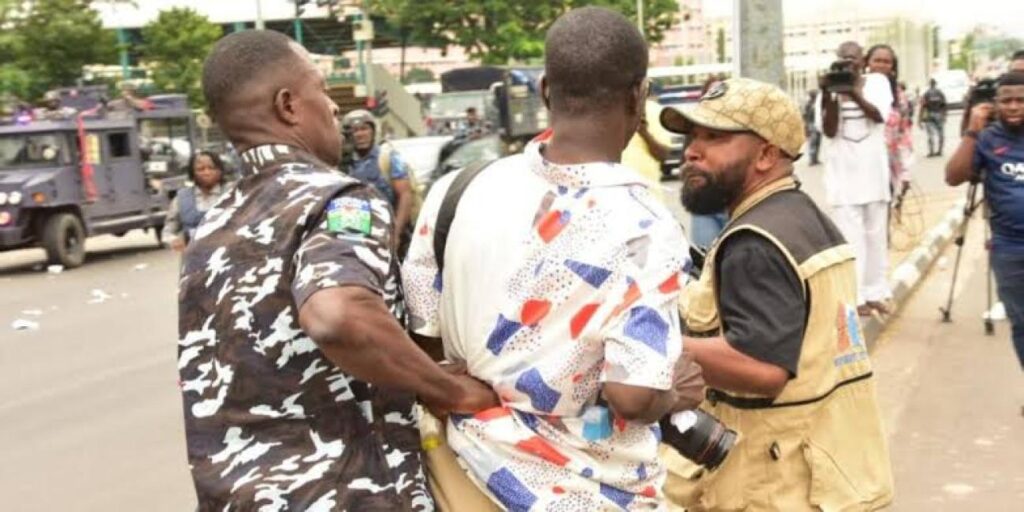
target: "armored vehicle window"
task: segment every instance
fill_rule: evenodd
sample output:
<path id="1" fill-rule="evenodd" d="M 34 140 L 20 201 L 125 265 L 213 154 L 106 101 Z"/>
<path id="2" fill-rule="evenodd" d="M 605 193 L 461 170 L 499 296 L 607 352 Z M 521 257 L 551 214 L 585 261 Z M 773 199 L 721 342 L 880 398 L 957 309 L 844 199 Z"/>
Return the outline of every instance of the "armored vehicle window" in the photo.
<path id="1" fill-rule="evenodd" d="M 4 168 L 19 167 L 44 167 L 56 165 L 65 165 L 70 163 L 67 141 L 63 134 L 55 133 L 16 134 L 0 136 L 0 167 Z"/>
<path id="2" fill-rule="evenodd" d="M 131 149 L 129 136 L 127 132 L 116 132 L 107 134 L 110 157 L 113 158 L 125 158 L 131 156 Z"/>

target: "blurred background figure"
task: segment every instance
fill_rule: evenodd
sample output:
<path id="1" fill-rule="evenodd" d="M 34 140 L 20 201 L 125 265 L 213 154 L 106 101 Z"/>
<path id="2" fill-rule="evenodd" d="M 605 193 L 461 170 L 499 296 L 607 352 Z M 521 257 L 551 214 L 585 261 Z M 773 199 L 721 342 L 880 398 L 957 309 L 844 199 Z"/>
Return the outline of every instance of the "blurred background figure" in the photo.
<path id="1" fill-rule="evenodd" d="M 195 231 L 209 209 L 215 205 L 224 191 L 226 180 L 225 166 L 217 154 L 209 151 L 199 151 L 191 157 L 188 167 L 188 174 L 192 185 L 180 189 L 172 201 L 165 221 L 162 236 L 171 248 L 179 252 L 183 250 L 194 236 Z"/>

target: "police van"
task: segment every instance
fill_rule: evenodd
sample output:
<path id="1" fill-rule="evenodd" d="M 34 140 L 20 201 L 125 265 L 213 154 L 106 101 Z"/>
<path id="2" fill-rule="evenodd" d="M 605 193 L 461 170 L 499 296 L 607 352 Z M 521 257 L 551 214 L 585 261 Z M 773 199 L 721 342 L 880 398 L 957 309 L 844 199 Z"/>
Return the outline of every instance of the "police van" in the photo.
<path id="1" fill-rule="evenodd" d="M 186 181 L 186 166 L 193 147 L 195 129 L 185 95 L 154 96 L 144 99 L 124 99 L 107 102 L 103 97 L 106 88 L 65 88 L 52 93 L 52 107 L 27 119 L 20 117 L 0 126 L 0 251 L 32 247 L 43 247 L 50 262 L 72 268 L 84 263 L 86 237 L 105 234 L 122 235 L 132 229 L 154 230 L 158 244 L 170 199 Z"/>

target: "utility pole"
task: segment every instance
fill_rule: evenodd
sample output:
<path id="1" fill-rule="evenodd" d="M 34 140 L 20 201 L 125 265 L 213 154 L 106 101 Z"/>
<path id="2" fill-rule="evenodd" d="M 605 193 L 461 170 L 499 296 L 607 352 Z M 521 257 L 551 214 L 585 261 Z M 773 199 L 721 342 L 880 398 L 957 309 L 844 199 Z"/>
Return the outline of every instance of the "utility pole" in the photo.
<path id="1" fill-rule="evenodd" d="M 733 30 L 734 34 L 734 76 L 751 78 L 777 85 L 785 90 L 786 86 L 783 40 L 784 35 L 783 24 L 782 0 L 734 0 Z"/>
<path id="2" fill-rule="evenodd" d="M 295 36 L 296 41 L 299 45 L 303 45 L 303 37 L 301 17 L 303 1 L 295 0 L 295 15 L 293 21 L 293 25 Z"/>
<path id="3" fill-rule="evenodd" d="M 643 0 L 637 0 L 636 4 L 637 6 L 637 27 L 641 34 L 641 35 L 645 35 L 644 28 L 644 14 L 643 10 L 644 6 L 643 4 Z"/>
<path id="4" fill-rule="evenodd" d="M 263 18 L 262 11 L 261 0 L 255 0 L 256 6 L 256 16 L 255 27 L 257 30 L 261 30 L 265 29 L 265 26 Z"/>

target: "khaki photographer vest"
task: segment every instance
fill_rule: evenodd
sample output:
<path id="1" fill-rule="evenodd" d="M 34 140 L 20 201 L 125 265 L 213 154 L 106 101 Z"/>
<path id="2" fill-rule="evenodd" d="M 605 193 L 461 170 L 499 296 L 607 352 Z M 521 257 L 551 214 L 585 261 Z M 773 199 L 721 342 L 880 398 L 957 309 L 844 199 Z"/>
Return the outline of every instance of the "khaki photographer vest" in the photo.
<path id="1" fill-rule="evenodd" d="M 856 310 L 856 281 L 853 251 L 807 196 L 796 191 L 796 181 L 790 177 L 772 184 L 740 205 L 707 257 L 701 280 L 688 289 L 685 316 L 690 332 L 718 333 L 721 329 L 715 274 L 716 253 L 722 242 L 739 232 L 752 231 L 764 236 L 781 250 L 803 283 L 810 305 L 797 374 L 774 400 L 725 390 L 710 390 L 702 408 L 739 433 L 741 437 L 721 467 L 709 473 L 669 453 L 669 478 L 664 489 L 670 500 L 691 510 L 822 510 L 826 511 L 875 510 L 891 502 L 893 491 L 890 461 L 877 404 L 872 370 Z M 725 400 L 749 403 L 732 405 Z"/>

